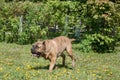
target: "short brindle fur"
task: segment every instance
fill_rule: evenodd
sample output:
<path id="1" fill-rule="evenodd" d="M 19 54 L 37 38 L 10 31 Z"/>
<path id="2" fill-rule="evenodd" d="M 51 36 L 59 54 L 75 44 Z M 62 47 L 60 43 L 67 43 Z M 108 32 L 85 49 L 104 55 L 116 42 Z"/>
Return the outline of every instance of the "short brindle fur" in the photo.
<path id="1" fill-rule="evenodd" d="M 63 36 L 59 36 L 61 37 L 57 37 L 55 38 L 50 40 L 40 41 L 35 42 L 32 46 L 31 51 L 32 55 L 39 58 L 40 56 L 46 59 L 50 60 L 50 62 L 51 62 L 49 67 L 49 71 L 52 71 L 55 65 L 57 59 L 60 55 L 63 59 L 62 64 L 65 65 L 65 56 L 63 52 L 66 51 L 67 51 L 68 54 L 72 60 L 72 64 L 74 68 L 75 64 L 75 59 L 73 55 L 72 49 L 72 45 L 71 42 L 75 40 L 73 39 L 68 39 L 70 38 Z"/>

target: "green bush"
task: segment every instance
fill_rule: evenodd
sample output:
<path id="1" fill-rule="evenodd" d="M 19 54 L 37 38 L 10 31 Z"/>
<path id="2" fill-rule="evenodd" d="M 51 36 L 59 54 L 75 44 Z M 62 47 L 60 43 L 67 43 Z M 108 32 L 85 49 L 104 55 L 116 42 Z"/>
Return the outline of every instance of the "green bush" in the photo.
<path id="1" fill-rule="evenodd" d="M 79 46 L 79 50 L 87 52 L 93 50 L 99 52 L 104 52 L 114 50 L 115 45 L 118 40 L 119 42 L 120 36 L 119 38 L 120 34 L 119 16 L 120 18 L 119 11 L 119 6 L 117 3 L 109 2 L 111 1 L 106 1 L 90 0 L 82 2 L 72 1 L 48 1 L 36 2 L 37 0 L 35 2 L 25 1 L 24 2 L 20 1 L 13 1 L 9 2 L 9 0 L 8 0 L 7 4 L 4 0 L 0 3 L 0 41 L 13 42 L 15 42 L 21 44 L 27 44 L 35 42 L 38 39 L 43 39 L 52 38 L 57 36 L 64 35 L 72 38 L 76 38 L 80 45 Z"/>
<path id="2" fill-rule="evenodd" d="M 88 30 L 84 33 L 91 36 L 92 42 L 91 40 L 91 45 L 92 49 L 98 52 L 104 52 L 108 51 L 107 52 L 112 50 L 113 52 L 115 45 L 116 42 L 115 37 L 117 36 L 116 33 L 117 33 L 118 21 L 117 22 L 118 15 L 116 15 L 115 7 L 113 3 L 111 2 L 88 2 L 86 7 L 87 11 L 85 15 L 86 17 L 86 22 L 85 20 L 86 25 L 85 29 Z"/>

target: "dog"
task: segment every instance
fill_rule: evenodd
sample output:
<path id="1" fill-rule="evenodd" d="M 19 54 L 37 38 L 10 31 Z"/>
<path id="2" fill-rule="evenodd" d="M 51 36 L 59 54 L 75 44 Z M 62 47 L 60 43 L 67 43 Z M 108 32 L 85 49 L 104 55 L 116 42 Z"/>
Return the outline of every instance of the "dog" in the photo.
<path id="1" fill-rule="evenodd" d="M 59 36 L 61 37 L 57 37 L 53 39 L 42 41 L 38 41 L 33 44 L 31 50 L 32 55 L 39 58 L 40 56 L 44 58 L 45 59 L 46 59 L 50 60 L 50 64 L 49 69 L 50 73 L 52 71 L 55 65 L 57 58 L 60 56 L 63 58 L 62 63 L 63 66 L 65 66 L 65 57 L 66 57 L 64 53 L 62 52 L 66 51 L 72 60 L 72 65 L 74 68 L 75 64 L 75 60 L 72 50 L 72 46 L 71 42 L 76 40 L 74 39 L 68 39 L 70 38 L 63 36 Z"/>

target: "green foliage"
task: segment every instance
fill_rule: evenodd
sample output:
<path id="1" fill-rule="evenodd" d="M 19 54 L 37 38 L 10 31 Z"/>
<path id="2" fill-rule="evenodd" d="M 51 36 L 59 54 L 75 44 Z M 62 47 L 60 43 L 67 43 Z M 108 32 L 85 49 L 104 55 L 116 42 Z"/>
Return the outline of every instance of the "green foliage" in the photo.
<path id="1" fill-rule="evenodd" d="M 79 47 L 78 47 L 80 51 L 84 52 L 88 52 L 92 51 L 91 44 L 92 43 L 91 40 L 87 39 L 86 39 L 82 40 L 82 41 L 79 45 Z"/>
<path id="2" fill-rule="evenodd" d="M 24 32 L 23 32 L 19 34 L 18 43 L 21 44 L 27 44 L 29 39 L 28 34 L 27 34 Z"/>
<path id="3" fill-rule="evenodd" d="M 87 8 L 86 6 L 87 11 L 85 15 L 86 17 L 85 24 L 86 22 L 86 27 L 85 27 L 87 31 L 86 32 L 85 34 L 90 35 L 91 41 L 92 39 L 90 46 L 91 44 L 92 49 L 98 52 L 100 52 L 113 51 L 115 46 L 115 38 L 117 35 L 116 36 L 117 32 L 118 22 L 117 20 L 118 16 L 116 14 L 115 7 L 113 3 L 111 2 L 101 2 L 97 1 L 99 2 L 88 2 L 87 4 Z M 85 36 L 88 37 L 90 36 Z"/>
<path id="4" fill-rule="evenodd" d="M 94 34 L 90 37 L 94 39 L 92 41 L 92 46 L 93 50 L 97 51 L 98 52 L 103 52 L 107 51 L 107 52 L 111 50 L 112 52 L 114 49 L 114 47 L 115 43 L 113 42 L 115 42 L 114 39 L 107 36 L 104 36 L 100 34 Z"/>
<path id="5" fill-rule="evenodd" d="M 43 39 L 52 38 L 57 36 L 64 35 L 72 38 L 76 38 L 80 45 L 79 46 L 79 50 L 87 52 L 93 50 L 97 51 L 98 52 L 104 52 L 114 50 L 115 45 L 118 40 L 119 42 L 120 36 L 120 25 L 119 21 L 120 17 L 119 13 L 119 4 L 115 3 L 109 1 L 87 0 L 79 2 L 75 1 L 61 1 L 57 0 L 53 1 L 48 1 L 42 0 L 38 2 L 36 1 L 38 0 L 24 1 L 24 2 L 17 0 L 9 2 L 9 0 L 8 0 L 7 4 L 4 0 L 0 3 L 0 41 L 13 42 L 21 44 L 26 44 L 35 42 L 38 39 Z"/>
<path id="6" fill-rule="evenodd" d="M 21 44 L 25 44 L 32 43 L 37 40 L 37 39 L 42 37 L 43 39 L 46 35 L 46 29 L 42 29 L 40 25 L 38 23 L 39 20 L 38 20 L 41 16 L 42 15 L 38 15 L 41 8 L 41 4 L 33 4 L 30 2 L 26 2 L 22 3 L 20 2 L 14 3 L 16 2 L 13 2 L 9 3 L 4 3 L 3 6 L 5 7 L 0 7 L 2 13 L 1 14 L 0 24 L 1 26 L 0 31 L 1 29 L 0 36 L 1 36 L 0 41 L 13 42 L 15 42 Z M 39 5 L 40 7 L 38 7 Z"/>

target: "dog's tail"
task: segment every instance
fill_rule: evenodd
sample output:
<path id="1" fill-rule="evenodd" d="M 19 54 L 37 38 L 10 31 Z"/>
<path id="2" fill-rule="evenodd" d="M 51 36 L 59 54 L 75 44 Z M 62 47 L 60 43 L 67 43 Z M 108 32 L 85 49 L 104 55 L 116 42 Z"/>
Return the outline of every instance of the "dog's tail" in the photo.
<path id="1" fill-rule="evenodd" d="M 71 42 L 75 41 L 77 39 L 70 39 Z"/>

